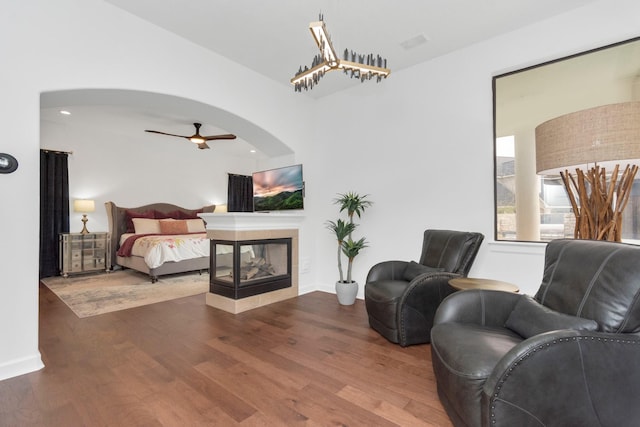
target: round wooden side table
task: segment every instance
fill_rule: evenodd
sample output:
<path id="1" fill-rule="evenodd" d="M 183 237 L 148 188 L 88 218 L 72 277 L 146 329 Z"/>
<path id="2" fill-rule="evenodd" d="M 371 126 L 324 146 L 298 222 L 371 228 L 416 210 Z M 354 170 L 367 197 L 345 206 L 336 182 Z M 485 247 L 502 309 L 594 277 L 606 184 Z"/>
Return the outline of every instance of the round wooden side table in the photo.
<path id="1" fill-rule="evenodd" d="M 520 288 L 514 284 L 506 282 L 491 279 L 460 277 L 449 280 L 449 284 L 456 289 L 461 290 L 475 289 L 492 290 L 511 292 L 518 293 Z"/>

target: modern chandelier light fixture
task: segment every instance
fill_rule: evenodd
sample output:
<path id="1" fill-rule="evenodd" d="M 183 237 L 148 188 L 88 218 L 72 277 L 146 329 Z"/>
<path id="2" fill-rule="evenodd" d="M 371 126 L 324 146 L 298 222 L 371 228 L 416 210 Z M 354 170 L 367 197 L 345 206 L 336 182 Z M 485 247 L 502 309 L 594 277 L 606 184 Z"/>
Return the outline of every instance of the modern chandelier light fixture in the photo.
<path id="1" fill-rule="evenodd" d="M 319 14 L 319 21 L 309 23 L 309 28 L 319 49 L 320 53 L 314 57 L 310 68 L 307 66 L 301 67 L 291 81 L 297 92 L 312 89 L 328 71 L 341 70 L 350 77 L 359 79 L 362 81 L 374 79 L 379 82 L 390 74 L 390 69 L 386 68 L 387 60 L 378 55 L 361 55 L 347 49 L 344 50 L 342 59 L 338 58 L 325 25 L 322 14 Z"/>

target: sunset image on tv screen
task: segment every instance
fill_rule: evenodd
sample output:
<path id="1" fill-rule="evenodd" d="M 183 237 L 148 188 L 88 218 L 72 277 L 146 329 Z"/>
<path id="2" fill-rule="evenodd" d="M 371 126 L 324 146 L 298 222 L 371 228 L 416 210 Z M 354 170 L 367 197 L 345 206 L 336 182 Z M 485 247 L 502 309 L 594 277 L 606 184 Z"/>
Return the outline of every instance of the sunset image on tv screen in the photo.
<path id="1" fill-rule="evenodd" d="M 254 207 L 254 211 L 268 211 L 298 209 L 303 209 L 303 188 L 302 165 L 296 165 L 287 167 L 253 173 L 253 185 Z"/>

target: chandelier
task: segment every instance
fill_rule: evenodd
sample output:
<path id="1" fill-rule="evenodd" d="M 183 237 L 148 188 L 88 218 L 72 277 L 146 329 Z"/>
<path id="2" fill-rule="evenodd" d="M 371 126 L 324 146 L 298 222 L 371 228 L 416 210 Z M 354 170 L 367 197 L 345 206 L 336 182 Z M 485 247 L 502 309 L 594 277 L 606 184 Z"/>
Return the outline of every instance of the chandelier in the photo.
<path id="1" fill-rule="evenodd" d="M 347 49 L 344 50 L 342 59 L 338 58 L 323 20 L 323 15 L 319 14 L 319 21 L 310 23 L 309 28 L 319 49 L 320 53 L 314 57 L 310 68 L 307 66 L 301 67 L 291 81 L 297 92 L 312 89 L 328 71 L 341 70 L 350 77 L 358 79 L 362 82 L 373 79 L 379 82 L 390 74 L 390 69 L 386 68 L 387 60 L 377 55 L 370 54 L 366 55 L 361 55 Z"/>

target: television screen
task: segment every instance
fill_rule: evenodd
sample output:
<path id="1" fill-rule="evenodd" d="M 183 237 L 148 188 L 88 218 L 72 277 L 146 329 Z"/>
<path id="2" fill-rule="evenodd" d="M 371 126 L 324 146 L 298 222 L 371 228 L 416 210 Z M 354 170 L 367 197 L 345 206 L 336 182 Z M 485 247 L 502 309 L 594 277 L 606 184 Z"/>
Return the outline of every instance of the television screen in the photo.
<path id="1" fill-rule="evenodd" d="M 253 185 L 253 193 L 254 211 L 271 211 L 303 209 L 303 198 L 304 184 L 301 164 L 252 173 Z"/>

